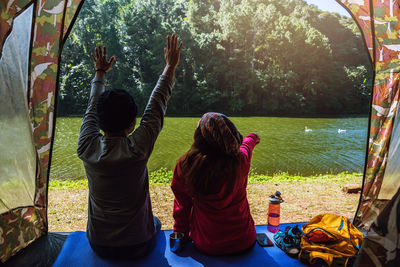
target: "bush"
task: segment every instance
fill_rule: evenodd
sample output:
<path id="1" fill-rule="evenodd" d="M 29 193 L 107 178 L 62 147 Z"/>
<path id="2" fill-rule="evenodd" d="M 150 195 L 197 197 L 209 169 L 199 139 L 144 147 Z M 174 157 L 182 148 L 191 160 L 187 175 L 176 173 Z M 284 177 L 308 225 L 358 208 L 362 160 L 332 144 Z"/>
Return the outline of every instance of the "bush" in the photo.
<path id="1" fill-rule="evenodd" d="M 161 168 L 158 170 L 150 173 L 149 178 L 149 183 L 152 184 L 170 184 L 172 180 L 172 178 L 173 172 L 170 170 L 165 169 L 167 168 Z"/>

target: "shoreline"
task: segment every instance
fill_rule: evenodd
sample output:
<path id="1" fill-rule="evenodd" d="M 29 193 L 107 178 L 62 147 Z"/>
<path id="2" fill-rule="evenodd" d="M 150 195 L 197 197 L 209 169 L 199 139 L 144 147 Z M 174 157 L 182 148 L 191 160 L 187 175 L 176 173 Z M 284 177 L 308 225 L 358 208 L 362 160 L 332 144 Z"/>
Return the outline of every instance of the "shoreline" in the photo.
<path id="1" fill-rule="evenodd" d="M 326 174 L 302 175 L 298 175 L 290 174 L 286 172 L 277 173 L 272 175 L 264 174 L 259 174 L 253 170 L 250 170 L 248 177 L 248 184 L 253 184 L 269 182 L 301 182 L 322 180 L 327 179 L 344 182 L 353 178 L 358 177 L 362 180 L 363 176 L 362 172 L 342 172 L 335 174 L 328 173 Z M 53 178 L 49 184 L 49 188 L 62 189 L 78 189 L 87 188 L 88 183 L 86 178 L 73 179 L 69 180 L 61 179 L 57 179 Z M 149 185 L 160 186 L 165 186 L 170 185 L 172 179 L 173 171 L 166 168 L 160 168 L 159 170 L 155 171 L 149 173 Z"/>
<path id="2" fill-rule="evenodd" d="M 346 194 L 341 190 L 346 186 L 360 186 L 362 182 L 362 173 L 341 173 L 336 175 L 326 174 L 314 176 L 296 176 L 284 174 L 278 174 L 274 176 L 268 176 L 256 174 L 250 174 L 247 190 L 247 195 L 252 215 L 256 225 L 266 224 L 268 205 L 268 197 L 278 189 L 285 201 L 281 206 L 281 223 L 298 222 L 304 222 L 321 213 L 331 213 L 353 218 L 359 201 L 359 194 Z M 62 232 L 75 231 L 85 231 L 87 219 L 87 208 L 88 196 L 87 179 L 83 180 L 68 181 L 54 180 L 49 183 L 49 206 L 48 210 L 49 230 Z M 152 201 L 153 212 L 162 222 L 162 229 L 172 229 L 173 223 L 172 213 L 173 207 L 173 194 L 168 183 L 150 183 L 150 193 Z"/>

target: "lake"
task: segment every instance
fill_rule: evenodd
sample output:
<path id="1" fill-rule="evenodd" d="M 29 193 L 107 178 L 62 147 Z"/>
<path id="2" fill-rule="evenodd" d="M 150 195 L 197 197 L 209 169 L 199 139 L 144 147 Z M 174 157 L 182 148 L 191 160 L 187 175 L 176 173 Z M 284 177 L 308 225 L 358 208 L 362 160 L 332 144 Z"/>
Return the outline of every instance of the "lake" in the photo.
<path id="1" fill-rule="evenodd" d="M 332 118 L 299 118 L 277 117 L 230 117 L 243 135 L 254 132 L 260 136 L 261 140 L 253 152 L 252 167 L 258 174 L 271 174 L 285 172 L 292 174 L 308 175 L 325 173 L 356 172 L 363 172 L 366 149 L 368 117 Z M 199 118 L 167 117 L 164 123 L 164 127 L 157 141 L 148 165 L 150 172 L 162 168 L 173 169 L 177 159 L 190 148 L 193 141 L 193 134 Z M 85 177 L 83 165 L 77 157 L 76 152 L 77 141 L 81 122 L 81 118 L 57 118 L 55 141 L 53 151 L 50 178 L 69 179 L 79 179 Z"/>

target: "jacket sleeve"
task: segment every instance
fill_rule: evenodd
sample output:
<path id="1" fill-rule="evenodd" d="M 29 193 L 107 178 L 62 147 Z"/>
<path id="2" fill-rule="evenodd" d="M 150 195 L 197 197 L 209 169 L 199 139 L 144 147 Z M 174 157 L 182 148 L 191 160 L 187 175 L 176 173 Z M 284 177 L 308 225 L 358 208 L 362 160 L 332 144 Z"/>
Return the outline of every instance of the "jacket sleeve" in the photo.
<path id="1" fill-rule="evenodd" d="M 240 147 L 242 166 L 242 171 L 247 175 L 250 169 L 250 165 L 252 156 L 252 152 L 254 148 L 259 140 L 259 138 L 256 134 L 252 133 L 251 133 L 244 138 L 241 146 Z"/>
<path id="2" fill-rule="evenodd" d="M 95 77 L 92 81 L 91 89 L 88 106 L 84 115 L 82 123 L 80 130 L 78 141 L 77 153 L 79 157 L 81 156 L 94 137 L 101 136 L 97 120 L 96 109 L 96 103 L 98 98 L 100 94 L 104 92 L 105 88 L 105 78 L 101 78 Z"/>
<path id="3" fill-rule="evenodd" d="M 175 168 L 171 185 L 171 188 L 174 194 L 174 207 L 173 212 L 174 222 L 174 226 L 173 230 L 177 232 L 183 232 L 187 237 L 190 229 L 190 219 L 192 208 L 192 198 L 189 193 L 188 188 L 184 185 L 183 181 L 183 177 L 181 175 L 179 163 Z"/>
<path id="4" fill-rule="evenodd" d="M 173 81 L 167 76 L 161 75 L 154 89 L 153 90 L 146 107 L 139 126 L 133 133 L 129 138 L 133 139 L 134 143 L 145 156 L 145 157 L 149 157 L 153 149 L 156 140 L 162 128 L 167 106 L 167 102 L 171 96 L 171 92 L 173 85 Z"/>

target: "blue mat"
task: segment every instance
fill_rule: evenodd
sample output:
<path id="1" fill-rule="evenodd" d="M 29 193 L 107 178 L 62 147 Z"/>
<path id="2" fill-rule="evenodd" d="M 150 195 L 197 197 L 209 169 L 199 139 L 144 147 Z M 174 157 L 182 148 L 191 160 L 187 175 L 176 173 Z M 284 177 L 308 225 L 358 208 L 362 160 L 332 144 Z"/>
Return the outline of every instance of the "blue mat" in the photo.
<path id="1" fill-rule="evenodd" d="M 139 260 L 131 261 L 113 261 L 105 260 L 97 256 L 92 250 L 86 237 L 86 233 L 81 231 L 71 233 L 67 239 L 54 265 L 55 267 L 76 266 L 82 266 L 89 267 L 93 266 L 100 267 L 108 267 L 115 266 L 119 267 L 130 266 L 249 266 L 253 267 L 258 266 L 306 266 L 297 260 L 288 256 L 276 246 L 272 247 L 260 247 L 257 243 L 251 251 L 245 254 L 237 256 L 210 256 L 203 254 L 196 249 L 193 244 L 187 244 L 179 254 L 171 253 L 169 247 L 169 235 L 172 231 L 168 230 L 166 231 L 161 231 L 159 235 L 156 247 L 148 256 Z M 272 241 L 273 239 L 273 234 L 267 231 L 267 227 L 264 225 L 260 226 L 256 226 L 257 233 L 266 233 Z M 280 228 L 283 230 L 287 226 L 296 224 L 282 224 Z"/>

